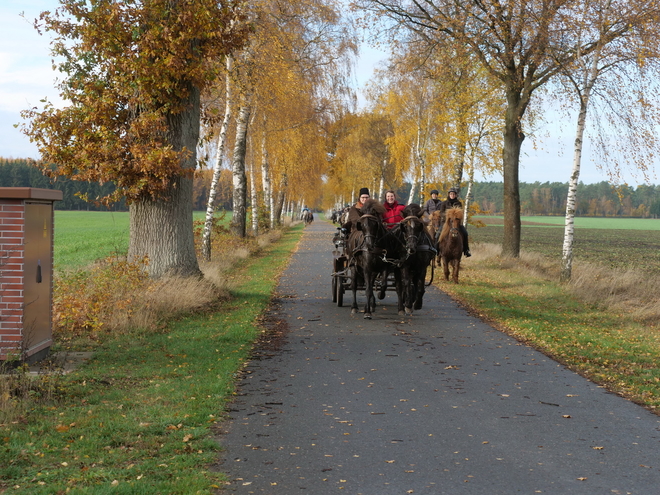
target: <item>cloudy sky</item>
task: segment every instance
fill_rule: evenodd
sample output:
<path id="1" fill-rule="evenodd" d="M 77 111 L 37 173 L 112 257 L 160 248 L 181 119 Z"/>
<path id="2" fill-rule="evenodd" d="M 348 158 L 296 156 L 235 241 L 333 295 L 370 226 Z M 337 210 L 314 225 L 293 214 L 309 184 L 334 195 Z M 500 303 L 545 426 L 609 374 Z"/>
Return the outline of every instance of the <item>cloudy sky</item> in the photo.
<path id="1" fill-rule="evenodd" d="M 21 110 L 41 105 L 40 101 L 45 97 L 57 105 L 61 104 L 55 87 L 56 75 L 51 66 L 48 35 L 40 36 L 30 23 L 44 10 L 54 10 L 58 4 L 57 0 L 0 1 L 0 158 L 39 158 L 36 148 L 14 125 L 23 122 L 20 115 Z M 568 181 L 572 162 L 571 143 L 572 125 L 554 122 L 547 125 L 546 134 L 552 138 L 545 141 L 542 150 L 535 150 L 530 139 L 525 141 L 521 158 L 520 181 L 525 182 Z M 359 84 L 364 84 L 370 77 L 374 68 L 380 64 L 385 55 L 364 45 L 358 66 L 356 77 Z M 584 183 L 592 183 L 607 179 L 605 173 L 598 170 L 590 158 L 587 143 L 580 178 Z M 485 178 L 480 176 L 478 180 L 501 180 L 501 175 Z M 635 185 L 639 182 L 633 177 L 628 177 L 629 184 Z"/>

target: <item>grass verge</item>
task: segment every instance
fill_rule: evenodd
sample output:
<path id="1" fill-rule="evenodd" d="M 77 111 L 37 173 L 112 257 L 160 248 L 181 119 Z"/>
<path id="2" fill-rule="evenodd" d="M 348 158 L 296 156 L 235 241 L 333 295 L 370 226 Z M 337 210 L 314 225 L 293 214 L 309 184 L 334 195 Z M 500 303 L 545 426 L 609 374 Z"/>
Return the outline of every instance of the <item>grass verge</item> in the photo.
<path id="1" fill-rule="evenodd" d="M 457 285 L 442 281 L 438 283 L 439 287 L 478 315 L 509 335 L 534 347 L 598 384 L 660 414 L 660 335 L 657 324 L 635 316 L 635 311 L 586 301 L 579 293 L 583 290 L 560 284 L 541 256 L 522 254 L 518 261 L 499 258 L 500 246 L 475 243 L 472 258 L 462 262 L 461 283 Z"/>
<path id="2" fill-rule="evenodd" d="M 249 356 L 251 345 L 262 331 L 255 317 L 266 309 L 278 278 L 302 233 L 302 224 L 286 232 L 278 242 L 264 249 L 260 256 L 237 263 L 230 299 L 213 311 L 179 319 L 160 331 L 122 333 L 106 340 L 96 349 L 94 359 L 81 369 L 69 375 L 54 377 L 59 383 L 51 400 L 26 412 L 24 416 L 0 426 L 0 491 L 35 494 L 71 493 L 118 494 L 176 494 L 213 493 L 223 482 L 223 475 L 208 468 L 217 460 L 219 446 L 212 436 L 212 426 L 222 419 L 225 404 L 232 396 L 236 374 Z"/>

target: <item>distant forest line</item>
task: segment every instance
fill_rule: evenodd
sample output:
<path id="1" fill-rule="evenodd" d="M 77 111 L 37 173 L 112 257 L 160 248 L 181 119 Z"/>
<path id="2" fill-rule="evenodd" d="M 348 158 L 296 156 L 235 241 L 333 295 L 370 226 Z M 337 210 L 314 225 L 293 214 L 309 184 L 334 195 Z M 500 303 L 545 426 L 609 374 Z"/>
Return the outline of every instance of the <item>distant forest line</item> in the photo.
<path id="1" fill-rule="evenodd" d="M 578 201 L 576 215 L 581 216 L 659 218 L 660 214 L 660 186 L 655 185 L 623 186 L 613 186 L 606 181 L 594 184 L 578 184 Z M 109 183 L 103 185 L 60 178 L 54 181 L 42 174 L 40 170 L 25 159 L 0 159 L 0 187 L 30 187 L 62 190 L 64 200 L 55 202 L 55 210 L 70 210 L 107 211 L 106 207 L 87 202 L 79 198 L 76 193 L 87 194 L 90 199 L 104 196 L 114 191 L 114 185 Z M 554 182 L 524 183 L 520 184 L 521 215 L 565 215 L 568 183 Z M 503 214 L 503 184 L 499 182 L 478 182 L 473 185 L 471 202 L 477 203 L 484 212 L 495 214 Z M 206 170 L 195 174 L 193 194 L 193 206 L 195 210 L 206 210 L 211 171 Z M 231 210 L 231 171 L 223 169 L 216 203 L 219 209 Z M 127 211 L 126 203 L 120 201 L 110 209 L 116 211 Z M 408 183 L 401 188 L 400 197 L 406 197 L 410 187 Z M 460 192 L 463 198 L 467 187 Z"/>

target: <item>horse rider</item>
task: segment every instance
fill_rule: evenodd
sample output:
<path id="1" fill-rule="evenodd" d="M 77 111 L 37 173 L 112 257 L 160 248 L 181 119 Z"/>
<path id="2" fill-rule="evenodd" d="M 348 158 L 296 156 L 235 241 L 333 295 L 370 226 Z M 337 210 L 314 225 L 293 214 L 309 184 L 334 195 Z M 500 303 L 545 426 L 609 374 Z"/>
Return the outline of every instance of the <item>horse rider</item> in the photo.
<path id="1" fill-rule="evenodd" d="M 447 209 L 454 208 L 462 208 L 462 203 L 458 197 L 458 189 L 454 187 L 451 187 L 448 192 L 447 199 L 440 204 L 437 210 L 441 212 L 441 225 L 443 225 L 445 220 L 445 213 Z M 465 257 L 470 257 L 471 254 L 468 243 L 468 233 L 466 228 L 462 223 L 459 229 L 463 238 L 463 246 L 464 248 L 463 253 Z"/>
<path id="2" fill-rule="evenodd" d="M 430 191 L 431 197 L 424 205 L 423 209 L 430 217 L 433 212 L 439 209 L 442 202 L 438 197 L 439 192 L 436 188 Z"/>
<path id="3" fill-rule="evenodd" d="M 389 230 L 404 219 L 403 212 L 405 205 L 402 205 L 397 202 L 395 192 L 392 190 L 388 190 L 385 197 L 387 199 L 383 205 L 386 211 L 383 215 L 383 222 Z"/>
<path id="4" fill-rule="evenodd" d="M 370 199 L 369 189 L 365 187 L 360 189 L 358 202 L 355 203 L 349 210 L 348 217 L 346 223 L 341 226 L 349 232 L 356 229 L 356 225 L 360 218 L 361 214 L 360 210 L 364 205 L 365 202 Z"/>

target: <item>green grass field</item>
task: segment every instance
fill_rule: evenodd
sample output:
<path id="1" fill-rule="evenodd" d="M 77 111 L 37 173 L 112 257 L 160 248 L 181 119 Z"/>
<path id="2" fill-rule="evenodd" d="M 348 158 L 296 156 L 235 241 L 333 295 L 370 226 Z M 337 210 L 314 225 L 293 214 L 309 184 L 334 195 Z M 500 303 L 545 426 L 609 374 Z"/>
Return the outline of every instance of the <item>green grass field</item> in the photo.
<path id="1" fill-rule="evenodd" d="M 115 254 L 127 254 L 129 239 L 129 212 L 98 212 L 76 211 L 63 211 L 55 210 L 54 244 L 54 265 L 57 270 L 73 269 L 84 267 L 97 260 Z M 205 219 L 205 212 L 197 211 L 193 213 L 193 219 Z"/>

